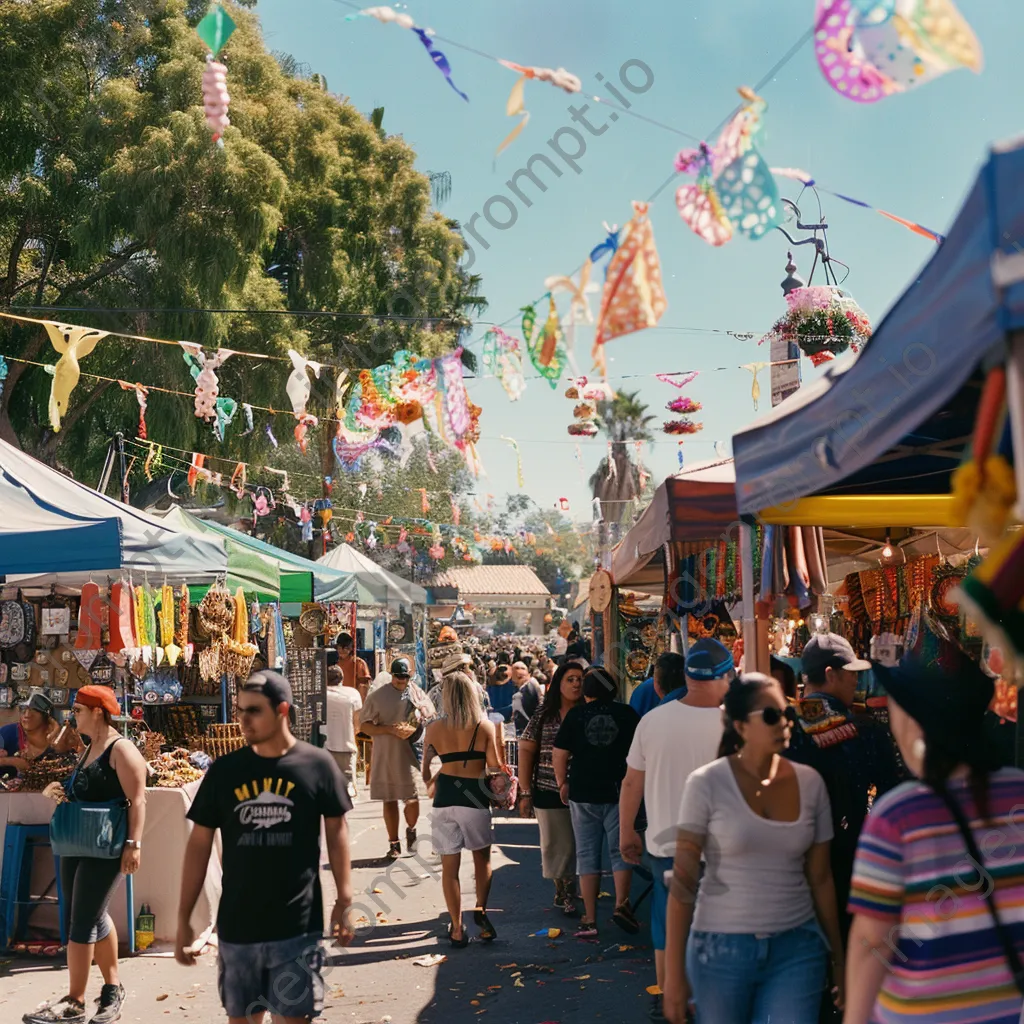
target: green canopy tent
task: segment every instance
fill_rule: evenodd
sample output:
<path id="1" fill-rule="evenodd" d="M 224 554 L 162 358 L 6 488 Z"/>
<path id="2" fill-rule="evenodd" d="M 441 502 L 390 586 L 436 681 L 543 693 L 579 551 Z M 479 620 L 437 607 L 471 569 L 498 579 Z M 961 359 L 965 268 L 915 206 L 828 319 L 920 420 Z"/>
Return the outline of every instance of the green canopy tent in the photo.
<path id="1" fill-rule="evenodd" d="M 201 519 L 182 509 L 174 508 L 167 516 L 177 528 L 194 533 L 211 533 L 221 536 L 227 545 L 241 548 L 275 564 L 280 572 L 280 601 L 285 604 L 315 601 L 326 602 L 354 601 L 364 604 L 374 603 L 372 596 L 357 580 L 353 574 L 325 566 L 274 546 L 221 524 Z"/>

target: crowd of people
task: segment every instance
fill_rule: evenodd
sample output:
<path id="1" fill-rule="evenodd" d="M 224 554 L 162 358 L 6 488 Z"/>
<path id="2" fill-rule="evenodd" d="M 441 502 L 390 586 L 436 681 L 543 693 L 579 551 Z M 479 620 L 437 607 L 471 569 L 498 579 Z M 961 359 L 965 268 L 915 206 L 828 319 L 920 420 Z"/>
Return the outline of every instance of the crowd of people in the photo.
<path id="1" fill-rule="evenodd" d="M 357 736 L 373 740 L 368 798 L 381 803 L 391 861 L 406 851 L 417 850 L 421 792 L 431 803 L 429 844 L 440 863 L 448 945 L 459 950 L 470 944 L 459 872 L 464 851 L 472 858 L 476 885 L 471 927 L 480 942 L 498 937 L 490 916 L 492 816 L 497 807 L 538 822 L 541 869 L 559 912 L 575 920 L 574 936 L 594 940 L 608 924 L 633 935 L 643 927 L 633 900 L 634 872 L 651 881 L 649 913 L 656 960 L 650 1019 L 703 1024 L 893 1024 L 925 1020 L 1017 1024 L 1024 992 L 1024 852 L 1015 818 L 1024 801 L 1024 773 L 1006 765 L 988 733 L 993 681 L 967 656 L 926 664 L 909 656 L 893 668 L 865 661 L 842 636 L 822 632 L 805 645 L 799 674 L 738 672 L 730 652 L 715 639 L 699 640 L 685 655 L 665 652 L 627 704 L 616 676 L 577 650 L 480 646 L 446 664 L 440 679 L 418 680 L 409 659 L 397 658 L 374 679 L 343 634 L 329 675 L 326 750 L 295 740 L 289 725 L 292 689 L 278 673 L 260 671 L 239 688 L 236 704 L 247 747 L 214 762 L 196 794 L 182 885 L 176 957 L 188 966 L 197 954 L 191 920 L 218 830 L 223 844 L 224 883 L 218 918 L 220 993 L 230 1019 L 307 1020 L 322 1008 L 321 827 L 338 895 L 329 930 L 341 945 L 353 941 L 347 813 L 352 807 Z M 90 742 L 74 784 L 80 801 L 127 801 L 129 839 L 117 863 L 62 862 L 70 938 L 68 993 L 24 1018 L 28 1024 L 85 1023 L 85 983 L 94 959 L 105 979 L 92 1024 L 116 1020 L 124 997 L 117 978 L 116 937 L 105 908 L 117 876 L 138 868 L 145 798 L 138 751 L 117 739 L 100 686 L 81 689 L 74 710 Z M 855 708 L 859 674 L 872 668 L 888 694 L 891 728 Z M 599 920 L 600 877 L 609 871 L 615 889 L 609 922 Z M 259 903 L 250 899 L 254 879 L 276 881 Z"/>

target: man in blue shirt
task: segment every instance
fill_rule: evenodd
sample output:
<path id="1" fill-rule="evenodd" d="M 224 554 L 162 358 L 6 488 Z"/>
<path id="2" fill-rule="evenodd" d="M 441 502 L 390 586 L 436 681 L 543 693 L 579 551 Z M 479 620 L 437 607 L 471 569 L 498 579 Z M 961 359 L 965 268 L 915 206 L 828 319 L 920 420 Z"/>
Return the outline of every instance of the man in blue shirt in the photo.
<path id="1" fill-rule="evenodd" d="M 711 637 L 696 641 L 685 656 L 668 652 L 659 657 L 652 677 L 637 686 L 630 698 L 629 704 L 642 717 L 661 704 L 683 697 L 687 691 L 685 679 L 687 674 L 695 679 L 708 680 L 723 678 L 734 669 L 733 657 L 724 645 Z"/>
<path id="2" fill-rule="evenodd" d="M 508 666 L 504 664 L 498 664 L 495 674 L 494 682 L 486 688 L 492 711 L 501 715 L 506 722 L 511 720 L 512 710 L 512 699 L 518 689 L 510 679 Z"/>

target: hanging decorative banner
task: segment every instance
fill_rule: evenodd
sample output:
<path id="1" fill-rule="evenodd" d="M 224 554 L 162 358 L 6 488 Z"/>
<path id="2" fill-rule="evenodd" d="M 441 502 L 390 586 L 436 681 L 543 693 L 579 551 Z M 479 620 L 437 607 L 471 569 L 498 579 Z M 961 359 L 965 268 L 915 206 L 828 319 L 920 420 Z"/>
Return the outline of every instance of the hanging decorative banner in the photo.
<path id="1" fill-rule="evenodd" d="M 698 376 L 699 371 L 685 371 L 687 372 L 669 373 L 659 373 L 655 374 L 655 378 L 664 383 L 669 384 L 678 389 L 684 388 Z"/>
<path id="2" fill-rule="evenodd" d="M 293 349 L 288 349 L 288 355 L 293 365 L 293 369 L 286 383 L 286 391 L 295 417 L 300 420 L 306 413 L 307 406 L 311 393 L 312 384 L 307 371 L 312 369 L 314 376 L 319 380 L 322 364 L 309 360 Z"/>
<path id="3" fill-rule="evenodd" d="M 265 432 L 269 442 L 274 449 L 278 448 L 278 442 L 272 431 L 271 424 L 268 422 L 265 427 Z"/>
<path id="4" fill-rule="evenodd" d="M 371 17 L 384 24 L 393 23 L 414 33 L 421 41 L 437 68 L 441 72 L 452 89 L 462 98 L 468 102 L 468 96 L 457 88 L 452 79 L 450 65 L 444 53 L 435 47 L 431 38 L 434 30 L 417 27 L 410 15 L 397 12 L 389 6 L 376 6 L 367 8 L 346 17 L 345 21 L 353 21 L 360 17 Z"/>
<path id="5" fill-rule="evenodd" d="M 226 83 L 227 68 L 215 59 L 234 31 L 235 23 L 220 4 L 212 7 L 196 27 L 196 32 L 210 50 L 203 75 L 202 86 L 205 118 L 213 136 L 213 141 L 223 146 L 222 137 L 225 129 L 229 126 L 228 109 L 230 101 Z"/>
<path id="6" fill-rule="evenodd" d="M 535 368 L 548 382 L 552 388 L 556 388 L 563 372 L 565 360 L 564 346 L 559 345 L 559 339 L 556 334 L 554 354 L 550 362 L 544 363 L 541 358 L 551 323 L 550 315 L 542 331 L 535 334 L 536 318 L 536 311 L 533 305 L 522 307 L 522 329 L 527 351 Z M 555 311 L 554 326 L 557 330 L 557 311 Z"/>
<path id="7" fill-rule="evenodd" d="M 49 421 L 54 432 L 59 432 L 62 418 L 66 414 L 71 393 L 78 384 L 81 376 L 80 361 L 91 353 L 99 342 L 108 336 L 107 332 L 45 320 L 44 325 L 53 348 L 60 357 L 54 369 L 49 404 Z"/>
<path id="8" fill-rule="evenodd" d="M 1 400 L 3 395 L 4 383 L 8 375 L 9 369 L 6 359 L 2 356 L 0 356 L 0 398 Z"/>
<path id="9" fill-rule="evenodd" d="M 219 394 L 219 383 L 216 372 L 233 353 L 226 349 L 219 349 L 212 355 L 208 354 L 197 344 L 181 341 L 184 359 L 195 382 L 195 392 L 194 409 L 196 417 L 209 422 L 217 420 L 217 401 Z"/>
<path id="10" fill-rule="evenodd" d="M 982 50 L 970 26 L 950 0 L 817 0 L 815 15 L 815 52 L 820 69 L 830 86 L 841 95 L 859 103 L 874 103 L 888 96 L 915 88 L 959 67 L 966 67 L 979 74 L 983 64 Z"/>
<path id="11" fill-rule="evenodd" d="M 139 408 L 139 421 L 137 431 L 137 437 L 141 440 L 147 440 L 147 428 L 145 418 L 148 401 L 148 389 L 139 383 L 132 384 L 122 380 L 117 381 L 123 391 L 134 391 Z"/>
<path id="12" fill-rule="evenodd" d="M 247 468 L 245 463 L 239 462 L 236 466 L 230 479 L 229 488 L 240 498 L 244 497 L 246 489 L 246 478 Z"/>
<path id="13" fill-rule="evenodd" d="M 606 372 L 602 346 L 614 338 L 656 325 L 668 306 L 661 280 L 660 262 L 654 240 L 653 229 L 647 216 L 648 204 L 633 201 L 634 216 L 625 229 L 625 238 L 615 252 L 608 267 L 592 354 L 600 371 Z"/>
<path id="14" fill-rule="evenodd" d="M 453 352 L 437 360 L 438 373 L 444 398 L 444 407 L 448 426 L 455 440 L 461 440 L 469 431 L 471 427 L 467 392 L 464 381 L 461 357 L 463 348 L 459 347 Z"/>
<path id="15" fill-rule="evenodd" d="M 246 428 L 240 436 L 246 436 L 254 432 L 253 407 L 247 403 L 243 403 L 243 410 L 246 426 Z"/>
<path id="16" fill-rule="evenodd" d="M 154 444 L 150 442 L 147 454 L 144 461 L 143 470 L 148 482 L 152 482 L 154 470 L 162 465 L 162 446 Z"/>
<path id="17" fill-rule="evenodd" d="M 734 227 L 753 240 L 760 239 L 782 221 L 783 212 L 775 179 L 755 144 L 763 129 L 762 117 L 768 105 L 749 88 L 743 87 L 738 91 L 746 104 L 726 125 L 713 148 L 702 142 L 697 149 L 685 149 L 676 155 L 675 167 L 678 172 L 696 176 L 696 184 L 680 186 L 676 194 L 676 201 L 681 217 L 698 236 L 713 246 L 720 246 L 732 239 Z"/>
<path id="18" fill-rule="evenodd" d="M 500 438 L 511 446 L 515 452 L 517 461 L 517 482 L 520 489 L 524 488 L 524 477 L 523 472 L 522 459 L 518 443 L 514 438 L 501 435 Z"/>
<path id="19" fill-rule="evenodd" d="M 511 70 L 518 72 L 521 76 L 512 88 L 506 106 L 506 114 L 510 117 L 520 116 L 520 122 L 509 134 L 496 150 L 495 156 L 499 155 L 522 132 L 529 120 L 529 114 L 524 105 L 524 87 L 528 78 L 548 82 L 571 94 L 580 92 L 582 85 L 580 79 L 563 68 L 554 69 L 519 65 L 505 60 L 499 60 L 498 63 Z"/>
<path id="20" fill-rule="evenodd" d="M 757 412 L 761 389 L 758 376 L 759 372 L 771 364 L 764 362 L 755 362 L 746 364 L 741 368 L 750 371 L 753 378 L 752 382 L 751 395 L 755 412 Z"/>
<path id="21" fill-rule="evenodd" d="M 519 400 L 526 386 L 523 370 L 523 356 L 519 340 L 508 334 L 498 326 L 489 329 L 485 335 L 482 352 L 484 369 L 498 378 L 511 401 Z"/>

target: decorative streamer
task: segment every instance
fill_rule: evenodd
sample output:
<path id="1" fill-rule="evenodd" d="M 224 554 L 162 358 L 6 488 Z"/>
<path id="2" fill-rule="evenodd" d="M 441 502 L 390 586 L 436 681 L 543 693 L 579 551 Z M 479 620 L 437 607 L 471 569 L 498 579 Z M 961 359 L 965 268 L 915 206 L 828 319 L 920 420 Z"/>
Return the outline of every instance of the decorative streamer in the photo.
<path id="1" fill-rule="evenodd" d="M 244 462 L 239 462 L 236 466 L 230 479 L 229 488 L 240 498 L 244 497 L 246 488 L 246 481 L 247 467 Z"/>
<path id="2" fill-rule="evenodd" d="M 286 383 L 286 392 L 292 407 L 293 414 L 299 421 L 306 413 L 306 409 L 311 393 L 311 383 L 307 370 L 312 370 L 314 375 L 319 380 L 322 364 L 309 360 L 293 349 L 288 349 L 288 355 L 294 367 Z"/>
<path id="3" fill-rule="evenodd" d="M 455 440 L 461 440 L 469 431 L 471 425 L 467 393 L 464 381 L 461 358 L 463 348 L 459 347 L 453 352 L 436 360 L 438 375 L 443 391 L 447 423 Z"/>
<path id="4" fill-rule="evenodd" d="M 203 468 L 205 462 L 206 456 L 199 453 L 193 453 L 191 460 L 190 468 L 187 474 L 187 482 L 191 492 L 194 494 L 198 478 Z"/>
<path id="5" fill-rule="evenodd" d="M 278 442 L 272 431 L 271 424 L 268 422 L 265 427 L 265 432 L 269 442 L 274 449 L 278 448 Z"/>
<path id="6" fill-rule="evenodd" d="M 417 489 L 421 496 L 421 509 L 424 515 L 428 514 L 431 508 L 427 495 L 427 488 L 419 488 Z"/>
<path id="7" fill-rule="evenodd" d="M 658 373 L 654 375 L 657 380 L 670 385 L 678 389 L 682 389 L 695 380 L 698 375 L 699 371 L 685 371 L 687 372 L 669 373 Z"/>
<path id="8" fill-rule="evenodd" d="M 141 440 L 147 440 L 147 428 L 145 418 L 148 400 L 148 389 L 139 383 L 132 384 L 122 380 L 117 381 L 123 391 L 134 391 L 139 408 L 139 421 L 137 431 L 137 437 Z"/>
<path id="9" fill-rule="evenodd" d="M 755 411 L 757 411 L 761 392 L 758 376 L 759 372 L 769 366 L 770 364 L 766 362 L 755 362 L 753 363 L 744 364 L 741 368 L 749 371 L 752 375 L 752 382 L 751 395 Z"/>
<path id="10" fill-rule="evenodd" d="M 581 482 L 585 483 L 585 473 L 583 463 L 583 458 L 582 451 L 578 443 L 574 445 L 574 455 L 580 474 Z"/>
<path id="11" fill-rule="evenodd" d="M 515 401 L 520 398 L 526 386 L 523 370 L 523 358 L 521 346 L 518 339 L 508 334 L 497 325 L 489 329 L 485 335 L 482 353 L 484 367 L 498 378 L 511 401 Z"/>
<path id="12" fill-rule="evenodd" d="M 535 368 L 548 382 L 552 389 L 556 388 L 563 372 L 565 360 L 564 346 L 559 345 L 556 333 L 554 355 L 548 363 L 542 362 L 542 351 L 548 339 L 548 332 L 552 325 L 552 318 L 550 314 L 543 330 L 539 333 L 535 332 L 536 322 L 536 311 L 534 305 L 522 306 L 522 329 L 527 351 Z M 558 331 L 557 310 L 555 310 L 553 328 Z"/>
<path id="13" fill-rule="evenodd" d="M 582 85 L 580 79 L 563 68 L 554 69 L 519 65 L 504 59 L 497 62 L 511 70 L 518 72 L 521 76 L 513 86 L 506 104 L 506 115 L 510 117 L 520 116 L 521 120 L 500 145 L 494 155 L 499 155 L 508 145 L 518 137 L 529 121 L 530 115 L 525 109 L 524 96 L 524 87 L 528 78 L 548 82 L 571 94 L 580 92 Z"/>
<path id="14" fill-rule="evenodd" d="M 246 424 L 246 428 L 240 436 L 246 436 L 254 432 L 254 428 L 253 409 L 251 405 L 247 403 L 243 403 L 242 407 Z"/>
<path id="15" fill-rule="evenodd" d="M 98 343 L 109 334 L 92 328 L 74 326 L 45 320 L 44 325 L 54 350 L 60 357 L 54 369 L 49 404 L 49 418 L 51 427 L 55 433 L 60 431 L 62 417 L 66 414 L 71 393 L 78 384 L 81 376 L 80 360 L 92 353 Z"/>
<path id="16" fill-rule="evenodd" d="M 517 462 L 517 482 L 520 489 L 524 488 L 524 477 L 523 472 L 522 459 L 518 443 L 515 439 L 501 434 L 499 438 L 507 443 L 512 447 L 516 454 Z"/>
<path id="17" fill-rule="evenodd" d="M 143 470 L 148 483 L 153 481 L 153 471 L 162 465 L 162 446 L 150 442 L 145 460 L 144 461 Z"/>
<path id="18" fill-rule="evenodd" d="M 633 201 L 634 216 L 627 226 L 625 238 L 615 252 L 608 267 L 592 353 L 597 368 L 604 374 L 606 365 L 601 347 L 610 340 L 657 324 L 667 307 L 667 303 L 661 280 L 660 263 L 654 239 L 653 229 L 648 218 L 648 204 Z"/>
<path id="19" fill-rule="evenodd" d="M 468 102 L 468 96 L 457 88 L 452 79 L 450 65 L 444 53 L 435 47 L 431 38 L 432 30 L 417 27 L 410 15 L 397 12 L 389 6 L 377 6 L 367 8 L 346 17 L 345 21 L 351 21 L 361 17 L 372 17 L 384 24 L 393 23 L 414 33 L 425 47 L 435 65 L 445 78 L 452 89 L 462 98 Z"/>
<path id="20" fill-rule="evenodd" d="M 4 383 L 8 375 L 9 369 L 6 359 L 0 354 L 0 398 L 1 400 L 3 395 Z"/>
<path id="21" fill-rule="evenodd" d="M 195 382 L 195 392 L 194 409 L 196 417 L 208 422 L 215 422 L 217 418 L 217 401 L 219 394 L 219 382 L 216 372 L 233 353 L 227 349 L 218 349 L 214 354 L 207 354 L 200 345 L 188 342 L 180 342 L 184 359 Z"/>
<path id="22" fill-rule="evenodd" d="M 228 114 L 230 99 L 226 83 L 227 68 L 215 59 L 234 31 L 235 23 L 220 4 L 213 6 L 196 27 L 197 33 L 209 50 L 202 80 L 202 89 L 206 121 L 213 135 L 213 141 L 223 147 L 223 131 L 230 125 Z"/>
<path id="23" fill-rule="evenodd" d="M 454 496 L 450 496 L 452 521 L 455 526 L 459 526 L 461 521 L 461 509 L 455 500 Z"/>

